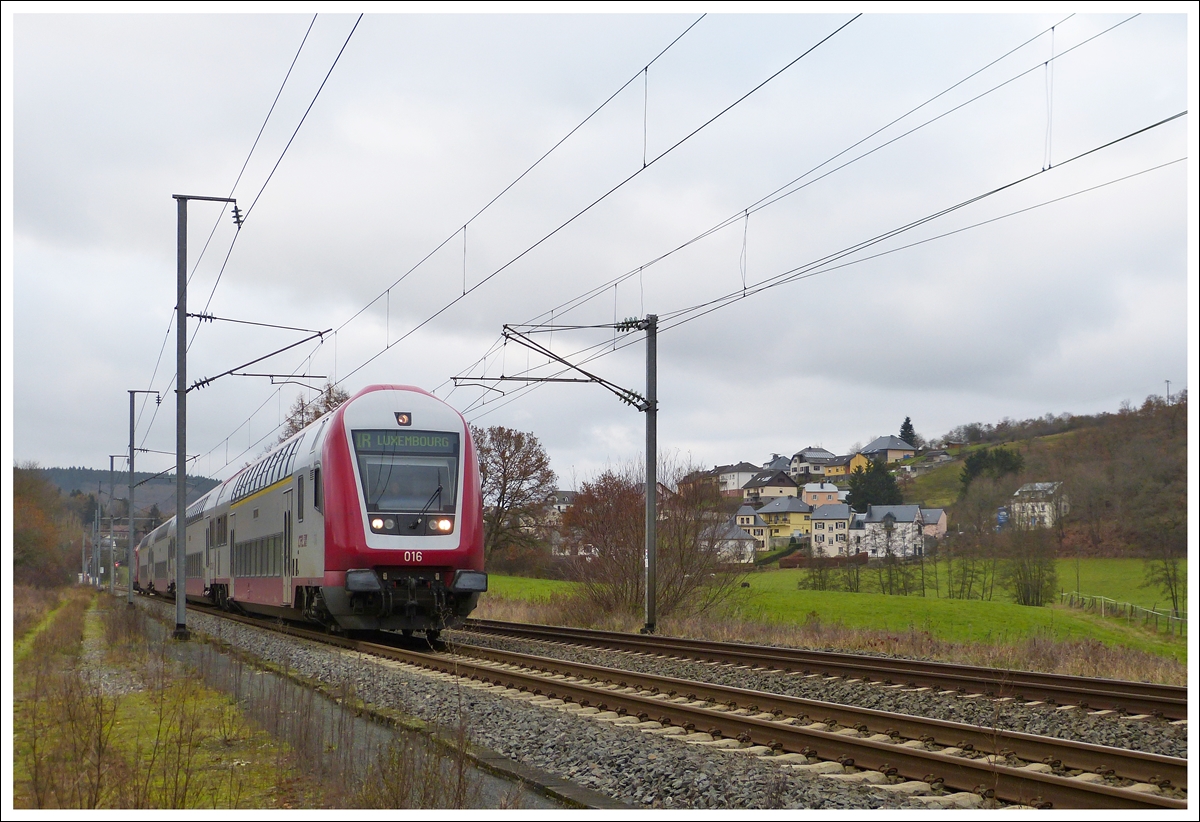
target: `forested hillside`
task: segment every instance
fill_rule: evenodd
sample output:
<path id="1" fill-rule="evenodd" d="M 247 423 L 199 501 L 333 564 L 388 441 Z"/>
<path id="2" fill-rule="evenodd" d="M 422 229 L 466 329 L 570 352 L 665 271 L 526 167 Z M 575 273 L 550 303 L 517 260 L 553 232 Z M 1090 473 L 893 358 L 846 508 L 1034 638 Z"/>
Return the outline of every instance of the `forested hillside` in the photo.
<path id="1" fill-rule="evenodd" d="M 1177 611 L 1185 607 L 1187 527 L 1187 393 L 1181 392 L 1169 401 L 1152 395 L 1138 408 L 1126 405 L 1114 414 L 1004 424 L 1011 437 L 999 440 L 991 436 L 1000 426 L 972 426 L 973 432 L 983 431 L 982 443 L 949 448 L 955 459 L 922 472 L 919 460 L 915 465 L 919 477 L 903 483 L 906 501 L 945 505 L 949 515 L 949 536 L 935 549 L 953 572 L 954 596 L 990 598 L 993 584 L 1026 589 L 1017 599 L 1043 601 L 1056 590 L 1079 589 L 1079 562 L 1071 563 L 1073 579 L 1056 579 L 1053 562 L 1088 557 L 1135 557 L 1145 559 L 1144 582 L 1165 592 Z M 998 508 L 1012 509 L 1014 492 L 1025 483 L 1061 483 L 1054 503 L 1059 515 L 1051 528 L 998 528 Z M 1051 422 L 1066 429 L 1042 435 Z"/>
<path id="2" fill-rule="evenodd" d="M 74 495 L 76 491 L 107 504 L 110 492 L 110 474 L 107 470 L 76 467 L 62 468 L 37 468 L 50 484 L 58 488 L 63 495 Z M 155 505 L 166 518 L 174 514 L 176 487 L 174 473 L 158 475 L 146 472 L 135 472 L 135 503 L 140 514 Z M 189 503 L 216 485 L 219 481 L 205 477 L 187 475 L 187 498 Z M 128 471 L 117 469 L 111 476 L 113 484 L 112 494 L 121 506 L 128 495 Z"/>

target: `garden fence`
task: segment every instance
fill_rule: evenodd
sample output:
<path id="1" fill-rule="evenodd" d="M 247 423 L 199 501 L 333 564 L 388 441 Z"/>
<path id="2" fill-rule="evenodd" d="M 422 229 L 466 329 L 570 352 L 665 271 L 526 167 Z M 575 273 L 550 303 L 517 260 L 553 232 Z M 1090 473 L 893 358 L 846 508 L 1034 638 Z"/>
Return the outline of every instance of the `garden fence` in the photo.
<path id="1" fill-rule="evenodd" d="M 1129 623 L 1138 622 L 1147 627 L 1153 626 L 1156 631 L 1164 631 L 1169 634 L 1184 637 L 1187 631 L 1187 614 L 1146 608 L 1127 602 L 1121 602 L 1102 596 L 1063 591 L 1059 600 L 1068 606 L 1085 610 L 1108 617 L 1125 619 Z"/>

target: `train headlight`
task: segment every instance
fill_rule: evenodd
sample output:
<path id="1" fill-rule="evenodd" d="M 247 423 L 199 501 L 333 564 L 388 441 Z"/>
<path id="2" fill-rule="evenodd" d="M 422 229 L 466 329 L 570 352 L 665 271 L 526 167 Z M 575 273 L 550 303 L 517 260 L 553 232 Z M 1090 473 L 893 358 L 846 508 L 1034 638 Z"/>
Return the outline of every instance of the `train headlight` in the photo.
<path id="1" fill-rule="evenodd" d="M 448 518 L 439 518 L 434 521 L 434 528 L 438 531 L 444 533 L 450 532 L 453 528 L 453 521 Z"/>
<path id="2" fill-rule="evenodd" d="M 384 526 L 384 519 L 377 517 L 372 518 L 370 523 L 372 530 L 377 531 L 383 530 Z"/>

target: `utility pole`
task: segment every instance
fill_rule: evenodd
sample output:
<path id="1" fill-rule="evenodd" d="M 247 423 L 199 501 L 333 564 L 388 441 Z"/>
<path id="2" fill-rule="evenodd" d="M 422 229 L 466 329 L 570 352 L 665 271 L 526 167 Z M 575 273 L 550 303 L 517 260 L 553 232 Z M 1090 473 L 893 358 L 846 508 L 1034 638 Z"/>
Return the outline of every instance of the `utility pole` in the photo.
<path id="1" fill-rule="evenodd" d="M 135 449 L 135 395 L 139 393 L 156 393 L 157 403 L 161 404 L 161 397 L 156 391 L 148 390 L 128 390 L 129 396 L 129 473 L 128 506 L 129 534 L 127 556 L 127 607 L 133 607 L 133 576 L 135 568 L 135 526 L 134 505 L 135 471 L 134 467 Z"/>
<path id="2" fill-rule="evenodd" d="M 187 260 L 187 201 L 194 200 L 234 203 L 234 219 L 240 230 L 241 218 L 234 198 L 178 195 L 172 195 L 177 202 L 177 381 L 176 454 L 176 547 L 175 553 L 176 571 L 175 577 L 176 623 L 172 638 L 186 641 L 191 637 L 186 625 L 186 397 L 187 392 L 186 371 L 187 336 L 186 332 Z"/>
<path id="3" fill-rule="evenodd" d="M 657 457 L 657 381 L 656 354 L 657 315 L 649 314 L 643 319 L 632 318 L 612 325 L 597 326 L 626 332 L 638 330 L 646 331 L 646 393 L 644 397 L 635 392 L 616 385 L 571 363 L 505 324 L 502 335 L 587 377 L 587 379 L 551 377 L 544 378 L 503 376 L 491 379 L 502 381 L 596 383 L 613 393 L 622 401 L 646 413 L 645 498 L 645 538 L 644 557 L 645 579 L 645 623 L 640 632 L 652 635 L 656 625 L 656 605 Z M 456 386 L 463 384 L 479 384 L 473 377 L 453 377 Z M 538 326 L 536 330 L 551 331 L 552 326 Z"/>
<path id="4" fill-rule="evenodd" d="M 115 536 L 115 498 L 114 475 L 114 460 L 125 455 L 110 455 L 110 487 L 109 504 L 110 508 L 109 517 L 109 533 L 110 563 L 109 567 L 110 577 L 110 595 L 115 596 L 116 543 Z"/>
<path id="5" fill-rule="evenodd" d="M 657 380 L 656 351 L 657 315 L 646 315 L 643 324 L 646 336 L 646 499 L 645 548 L 645 623 L 641 632 L 648 634 L 654 634 L 656 619 L 656 560 L 657 486 L 656 464 L 657 456 L 657 410 L 656 387 Z"/>
<path id="6" fill-rule="evenodd" d="M 95 576 L 93 584 L 99 588 L 99 542 L 101 515 L 102 497 L 102 486 L 98 481 L 97 500 L 97 506 L 94 521 L 91 565 Z"/>

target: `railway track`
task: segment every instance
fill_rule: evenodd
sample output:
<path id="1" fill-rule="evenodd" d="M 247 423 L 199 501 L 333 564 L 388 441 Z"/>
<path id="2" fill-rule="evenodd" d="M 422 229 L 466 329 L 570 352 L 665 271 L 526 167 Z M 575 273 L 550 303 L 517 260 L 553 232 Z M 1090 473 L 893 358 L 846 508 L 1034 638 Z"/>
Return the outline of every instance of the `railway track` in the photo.
<path id="1" fill-rule="evenodd" d="M 782 766 L 821 773 L 839 771 L 833 778 L 887 785 L 902 791 L 908 786 L 989 796 L 1008 803 L 1057 808 L 1186 808 L 1186 762 L 1175 758 L 851 707 L 489 649 L 465 646 L 444 649 L 414 650 L 413 642 L 392 634 L 376 634 L 367 639 L 345 637 L 216 612 L 223 617 L 457 678 L 460 685 L 501 693 L 539 705 L 743 755 L 759 755 Z"/>
<path id="2" fill-rule="evenodd" d="M 1187 718 L 1187 689 L 1179 686 L 1101 679 L 841 653 L 645 635 L 469 619 L 463 630 L 543 641 L 693 660 L 839 677 L 889 685 L 930 688 L 999 698 L 1009 697 L 1058 705 L 1180 720 Z"/>

